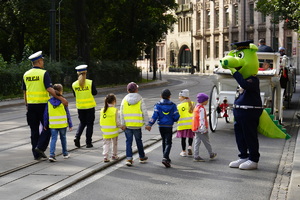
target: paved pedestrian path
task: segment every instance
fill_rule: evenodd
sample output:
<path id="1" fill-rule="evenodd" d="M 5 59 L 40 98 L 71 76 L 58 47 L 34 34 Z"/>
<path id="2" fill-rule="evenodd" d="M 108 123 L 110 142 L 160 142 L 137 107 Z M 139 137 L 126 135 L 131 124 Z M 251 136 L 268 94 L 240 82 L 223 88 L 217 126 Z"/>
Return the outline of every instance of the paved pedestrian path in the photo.
<path id="1" fill-rule="evenodd" d="M 88 149 L 83 146 L 80 148 L 75 148 L 72 137 L 68 137 L 68 146 L 71 154 L 71 158 L 67 160 L 63 159 L 62 155 L 57 156 L 57 162 L 53 163 L 46 161 L 34 161 L 30 152 L 30 145 L 22 146 L 22 142 L 30 142 L 26 135 L 20 143 L 20 147 L 14 149 L 8 153 L 0 153 L 1 164 L 0 171 L 0 188 L 1 198 L 8 199 L 42 199 L 63 189 L 81 180 L 116 163 L 114 162 L 104 163 L 102 153 L 102 144 L 100 131 L 95 131 L 94 136 L 94 148 Z M 295 144 L 289 147 L 295 149 L 286 150 L 294 153 L 291 163 L 291 175 L 289 180 L 286 180 L 288 187 L 288 194 L 284 194 L 288 200 L 295 200 L 299 198 L 300 194 L 300 137 L 295 138 Z M 157 126 L 154 126 L 151 132 L 143 130 L 143 141 L 146 148 L 160 141 L 161 138 Z M 7 107 L 22 104 L 23 99 L 15 99 L 7 101 L 0 101 L 0 114 L 2 107 Z M 124 91 L 124 86 L 110 88 L 102 88 L 99 90 L 100 94 L 106 94 L 109 92 Z M 166 81 L 157 81 L 146 84 L 140 84 L 140 88 L 147 87 L 153 87 L 156 85 L 166 84 Z M 119 152 L 120 160 L 125 159 L 125 145 L 119 145 Z M 125 136 L 122 132 L 119 137 L 119 144 L 125 144 Z M 23 127 L 22 132 L 30 132 L 29 127 Z M 57 148 L 57 152 L 61 152 L 61 148 L 58 141 Z M 299 93 L 293 97 L 299 101 Z M 298 101 L 296 110 L 300 110 L 300 105 Z M 74 94 L 65 94 L 66 97 L 70 97 Z M 1 138 L 5 140 L 9 143 L 9 138 Z M 277 190 L 276 197 L 280 196 Z M 297 134 L 300 128 L 296 129 Z M 299 83 L 296 88 L 300 88 Z M 135 146 L 133 150 L 137 151 Z M 77 127 L 76 123 L 73 127 Z"/>

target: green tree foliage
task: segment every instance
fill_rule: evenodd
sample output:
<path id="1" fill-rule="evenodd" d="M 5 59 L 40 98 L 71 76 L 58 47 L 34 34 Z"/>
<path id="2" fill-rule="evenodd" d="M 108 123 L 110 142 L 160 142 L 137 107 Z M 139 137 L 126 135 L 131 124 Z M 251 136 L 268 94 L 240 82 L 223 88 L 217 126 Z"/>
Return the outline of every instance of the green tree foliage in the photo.
<path id="1" fill-rule="evenodd" d="M 104 0 L 100 1 L 87 1 L 90 12 L 90 17 L 98 20 L 89 20 L 90 24 L 91 44 L 91 53 L 93 58 L 113 60 L 130 60 L 135 61 L 140 53 L 145 47 L 145 45 L 154 45 L 161 37 L 176 21 L 173 15 L 167 13 L 170 10 L 175 9 L 177 5 L 174 0 L 166 0 L 162 1 L 156 0 Z"/>
<path id="2" fill-rule="evenodd" d="M 168 31 L 177 20 L 169 11 L 178 8 L 174 0 L 40 0 L 36 1 L 28 0 L 0 0 L 0 92 L 0 97 L 10 94 L 18 94 L 21 87 L 22 74 L 32 65 L 28 60 L 28 56 L 34 52 L 42 50 L 46 57 L 46 64 L 45 68 L 49 71 L 53 83 L 59 82 L 68 86 L 76 79 L 76 73 L 74 67 L 78 64 L 86 63 L 90 66 L 90 75 L 97 84 L 108 84 L 125 83 L 129 81 L 137 81 L 140 71 L 133 65 L 140 54 L 146 46 L 154 47 L 156 42 Z M 56 54 L 59 62 L 55 62 L 49 63 L 48 57 L 50 49 L 50 10 L 52 1 L 56 2 L 56 50 Z"/>
<path id="3" fill-rule="evenodd" d="M 256 10 L 263 13 L 267 15 L 276 16 L 272 19 L 274 20 L 278 23 L 279 21 L 283 20 L 285 21 L 288 28 L 293 29 L 299 32 L 300 30 L 299 22 L 300 18 L 300 1 L 298 0 L 255 0 L 257 1 L 256 6 Z"/>
<path id="4" fill-rule="evenodd" d="M 50 6 L 49 1 L 45 0 L 34 1 L 26 0 L 0 0 L 0 52 L 3 56 L 5 60 L 10 60 L 12 55 L 18 60 L 22 59 L 24 48 L 27 44 L 31 49 L 42 49 L 49 50 L 49 22 L 49 10 Z"/>
<path id="5" fill-rule="evenodd" d="M 62 59 L 73 59 L 89 63 L 90 59 L 113 60 L 128 60 L 135 61 L 138 56 L 145 47 L 145 45 L 154 45 L 160 38 L 176 21 L 173 15 L 168 13 L 171 9 L 176 9 L 177 5 L 174 0 L 68 0 L 56 0 L 57 13 L 56 11 L 57 26 L 60 26 L 60 33 L 58 27 L 56 33 L 57 43 L 57 55 L 60 53 Z M 23 51 L 26 45 L 34 51 L 43 50 L 44 54 L 49 54 L 50 28 L 50 13 L 51 1 L 47 0 L 32 1 L 28 0 L 0 0 L 0 52 L 3 56 L 5 60 L 9 60 L 13 54 L 17 60 L 21 60 Z M 58 39 L 60 37 L 60 49 L 58 50 Z"/>

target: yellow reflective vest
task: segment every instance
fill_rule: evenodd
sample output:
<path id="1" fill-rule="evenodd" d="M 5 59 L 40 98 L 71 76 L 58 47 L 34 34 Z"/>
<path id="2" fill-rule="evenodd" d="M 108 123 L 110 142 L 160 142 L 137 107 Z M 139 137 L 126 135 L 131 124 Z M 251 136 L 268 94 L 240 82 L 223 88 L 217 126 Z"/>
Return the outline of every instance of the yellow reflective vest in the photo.
<path id="1" fill-rule="evenodd" d="M 58 106 L 53 106 L 48 100 L 48 106 L 49 124 L 49 128 L 55 129 L 60 128 L 64 128 L 68 127 L 67 114 L 64 106 L 62 103 Z"/>
<path id="2" fill-rule="evenodd" d="M 182 130 L 191 129 L 192 127 L 192 121 L 193 113 L 190 113 L 189 110 L 189 103 L 187 102 L 183 102 L 178 105 L 177 108 L 179 112 L 180 117 L 178 121 L 177 128 L 177 130 Z M 193 104 L 194 104 L 194 102 L 190 102 Z"/>
<path id="3" fill-rule="evenodd" d="M 50 97 L 49 94 L 44 85 L 44 75 L 46 71 L 46 70 L 35 68 L 33 68 L 29 70 L 24 74 L 23 79 L 26 86 L 26 93 L 27 103 L 30 104 L 34 104 L 47 103 Z"/>
<path id="4" fill-rule="evenodd" d="M 141 100 L 136 104 L 133 105 L 129 104 L 127 100 L 124 100 L 123 103 L 123 115 L 125 122 L 125 126 L 130 127 L 141 127 L 144 125 L 143 118 L 143 114 L 141 108 Z"/>
<path id="5" fill-rule="evenodd" d="M 104 109 L 103 107 L 100 111 L 100 122 L 101 130 L 103 133 L 103 138 L 106 139 L 113 138 L 117 137 L 119 133 L 119 129 L 117 126 L 117 122 L 116 118 L 117 110 L 115 107 L 108 107 L 108 108 L 104 114 Z"/>
<path id="6" fill-rule="evenodd" d="M 84 88 L 80 87 L 79 82 L 78 80 L 73 83 L 72 86 L 73 90 L 75 91 L 76 101 L 76 108 L 79 109 L 88 109 L 93 108 L 97 105 L 96 104 L 93 94 L 92 96 L 92 80 L 86 79 Z"/>

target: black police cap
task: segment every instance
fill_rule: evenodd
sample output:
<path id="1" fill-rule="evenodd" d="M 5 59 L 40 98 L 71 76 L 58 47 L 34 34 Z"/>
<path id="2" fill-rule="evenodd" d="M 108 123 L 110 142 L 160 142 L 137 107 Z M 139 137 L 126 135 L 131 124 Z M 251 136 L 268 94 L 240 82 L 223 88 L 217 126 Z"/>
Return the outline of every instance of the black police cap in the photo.
<path id="1" fill-rule="evenodd" d="M 236 50 L 249 49 L 250 47 L 250 43 L 253 43 L 253 40 L 248 40 L 246 41 L 240 42 L 236 42 L 231 44 L 232 48 Z"/>

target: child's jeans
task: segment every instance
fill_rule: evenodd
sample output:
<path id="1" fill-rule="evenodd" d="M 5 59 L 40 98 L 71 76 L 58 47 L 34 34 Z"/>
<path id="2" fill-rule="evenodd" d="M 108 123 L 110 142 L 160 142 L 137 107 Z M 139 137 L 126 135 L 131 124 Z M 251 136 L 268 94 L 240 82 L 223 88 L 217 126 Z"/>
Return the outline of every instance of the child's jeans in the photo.
<path id="1" fill-rule="evenodd" d="M 172 144 L 172 137 L 173 133 L 172 131 L 172 127 L 159 127 L 159 130 L 162 138 L 162 142 L 163 158 L 165 158 L 169 160 L 170 159 L 169 156 L 171 150 Z"/>
<path id="2" fill-rule="evenodd" d="M 210 156 L 211 152 L 212 154 L 212 149 L 209 139 L 208 133 L 205 133 L 195 132 L 195 136 L 194 151 L 194 158 L 199 157 L 199 149 L 201 142 L 201 140 L 204 144 Z"/>
<path id="3" fill-rule="evenodd" d="M 51 134 L 50 151 L 50 156 L 55 156 L 56 144 L 57 138 L 59 132 L 62 147 L 62 151 L 63 155 L 68 155 L 67 147 L 66 134 L 67 128 L 59 128 L 57 129 L 49 129 L 51 130 Z"/>
<path id="4" fill-rule="evenodd" d="M 140 159 L 145 157 L 144 149 L 142 141 L 142 134 L 141 129 L 131 129 L 127 128 L 125 129 L 126 143 L 126 156 L 128 160 L 132 160 L 133 158 L 132 147 L 133 137 L 135 137 L 136 143 L 138 150 Z"/>
<path id="5" fill-rule="evenodd" d="M 103 139 L 103 152 L 104 158 L 108 158 L 110 153 L 111 145 L 112 143 L 113 156 L 117 156 L 117 149 L 118 141 L 118 137 L 114 137 L 114 138 Z"/>

